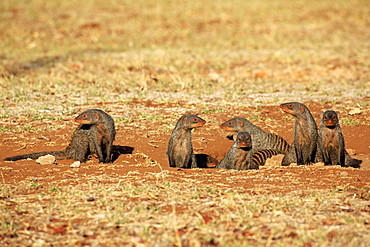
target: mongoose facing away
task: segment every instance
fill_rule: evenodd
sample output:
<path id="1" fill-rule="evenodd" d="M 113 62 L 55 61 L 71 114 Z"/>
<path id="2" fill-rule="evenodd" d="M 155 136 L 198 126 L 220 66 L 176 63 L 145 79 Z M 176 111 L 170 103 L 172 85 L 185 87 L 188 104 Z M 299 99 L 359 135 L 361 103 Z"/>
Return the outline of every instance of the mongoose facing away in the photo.
<path id="1" fill-rule="evenodd" d="M 339 123 L 339 119 L 337 113 L 331 110 L 328 110 L 323 113 L 319 129 L 319 148 L 322 153 L 322 157 L 325 165 L 330 165 L 351 166 L 352 160 L 350 156 L 345 149 L 345 143 L 341 128 Z"/>
<path id="2" fill-rule="evenodd" d="M 80 124 L 76 129 L 73 134 L 70 143 L 68 147 L 61 151 L 49 151 L 34 153 L 15 156 L 4 159 L 6 161 L 13 161 L 30 158 L 32 159 L 36 159 L 40 157 L 45 155 L 50 154 L 55 156 L 57 160 L 66 159 L 73 159 L 82 162 L 86 162 L 90 154 L 98 154 L 96 144 L 97 136 L 96 129 L 90 124 Z"/>
<path id="3" fill-rule="evenodd" d="M 98 155 L 99 162 L 108 163 L 112 161 L 111 157 L 113 141 L 114 141 L 116 133 L 113 119 L 110 115 L 103 111 L 99 109 L 91 109 L 85 111 L 76 117 L 74 121 L 84 125 L 90 126 L 91 131 L 89 133 L 93 142 L 89 144 L 93 145 L 92 149 L 96 150 L 96 154 Z"/>
<path id="4" fill-rule="evenodd" d="M 304 104 L 297 102 L 290 102 L 279 105 L 284 112 L 291 114 L 295 118 L 294 131 L 294 140 L 288 152 L 284 157 L 282 161 L 282 165 L 286 166 L 292 163 L 296 163 L 299 165 L 305 165 L 310 164 L 315 162 L 315 158 L 317 150 L 318 132 L 316 123 L 308 108 Z"/>
<path id="5" fill-rule="evenodd" d="M 248 120 L 244 118 L 238 117 L 230 119 L 220 125 L 220 129 L 221 128 L 227 131 L 234 132 L 248 132 L 253 136 L 252 140 L 252 144 L 254 151 L 266 149 L 276 150 L 280 153 L 284 154 L 289 150 L 289 145 L 284 139 L 279 136 L 275 134 L 266 132 L 259 127 L 253 124 Z"/>
<path id="6" fill-rule="evenodd" d="M 167 154 L 169 161 L 169 167 L 188 168 L 197 168 L 197 162 L 193 151 L 192 142 L 192 134 L 191 132 L 193 128 L 197 128 L 202 126 L 207 122 L 196 115 L 190 114 L 186 114 L 181 117 L 178 121 L 171 135 L 168 143 L 168 147 Z"/>
<path id="7" fill-rule="evenodd" d="M 259 166 L 264 165 L 267 158 L 269 158 L 273 155 L 279 154 L 276 150 L 260 150 L 254 153 L 252 146 L 253 139 L 248 132 L 240 132 L 233 135 L 234 143 L 225 156 L 215 168 L 232 169 L 242 170 L 253 169 L 259 169 Z"/>

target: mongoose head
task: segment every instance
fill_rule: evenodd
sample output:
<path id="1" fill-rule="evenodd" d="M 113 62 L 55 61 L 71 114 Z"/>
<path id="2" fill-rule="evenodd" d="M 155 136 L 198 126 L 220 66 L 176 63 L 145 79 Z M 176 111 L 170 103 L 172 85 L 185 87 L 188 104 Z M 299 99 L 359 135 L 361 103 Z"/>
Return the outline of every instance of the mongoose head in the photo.
<path id="1" fill-rule="evenodd" d="M 181 117 L 179 121 L 182 127 L 185 128 L 190 129 L 197 128 L 203 126 L 206 122 L 205 120 L 196 115 L 190 114 L 186 114 Z"/>
<path id="2" fill-rule="evenodd" d="M 100 117 L 98 113 L 93 110 L 87 110 L 78 115 L 74 120 L 76 122 L 82 124 L 94 124 L 98 121 Z"/>
<path id="3" fill-rule="evenodd" d="M 238 133 L 233 135 L 234 141 L 234 145 L 238 147 L 239 148 L 251 148 L 252 144 L 251 135 L 247 132 L 240 132 Z"/>
<path id="4" fill-rule="evenodd" d="M 331 110 L 329 110 L 324 112 L 322 118 L 322 122 L 323 122 L 325 126 L 329 127 L 333 127 L 337 125 L 338 121 L 338 116 L 336 112 Z"/>
<path id="5" fill-rule="evenodd" d="M 235 117 L 235 118 L 230 119 L 220 125 L 220 129 L 221 128 L 224 130 L 232 132 L 238 132 L 243 128 L 244 124 L 244 123 L 243 119 L 239 117 Z"/>
<path id="6" fill-rule="evenodd" d="M 287 103 L 284 103 L 280 105 L 280 107 L 283 111 L 292 115 L 295 116 L 302 114 L 305 112 L 305 107 L 302 103 L 296 102 L 291 102 Z"/>

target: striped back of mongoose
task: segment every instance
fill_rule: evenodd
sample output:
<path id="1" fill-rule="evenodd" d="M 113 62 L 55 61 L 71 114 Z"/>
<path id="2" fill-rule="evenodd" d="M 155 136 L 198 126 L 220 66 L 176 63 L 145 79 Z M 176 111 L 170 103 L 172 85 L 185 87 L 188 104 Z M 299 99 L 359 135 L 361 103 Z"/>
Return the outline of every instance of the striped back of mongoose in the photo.
<path id="1" fill-rule="evenodd" d="M 254 153 L 253 154 L 251 160 L 251 164 L 249 169 L 258 169 L 260 165 L 261 166 L 265 165 L 267 159 L 272 157 L 274 155 L 280 154 L 275 150 L 267 149 L 265 150 L 260 150 Z"/>
<path id="2" fill-rule="evenodd" d="M 273 133 L 266 132 L 246 119 L 239 117 L 234 118 L 230 119 L 220 125 L 220 129 L 221 128 L 227 131 L 239 133 L 237 132 L 249 132 L 253 136 L 252 140 L 253 150 L 259 150 L 268 149 L 275 150 L 280 153 L 285 154 L 289 149 L 289 144 L 281 137 Z"/>
<path id="3" fill-rule="evenodd" d="M 247 132 L 240 132 L 233 135 L 234 143 L 226 154 L 224 158 L 217 164 L 216 168 L 244 170 L 249 168 L 251 157 L 252 152 L 253 154 L 252 147 L 252 142 L 250 134 Z"/>
<path id="4" fill-rule="evenodd" d="M 273 133 L 268 133 L 268 134 L 266 137 L 267 142 L 271 144 L 270 145 L 269 149 L 276 151 L 281 154 L 285 154 L 289 150 L 290 146 L 283 138 Z"/>
<path id="5" fill-rule="evenodd" d="M 256 152 L 253 151 L 254 149 L 252 145 L 253 139 L 251 135 L 247 132 L 240 132 L 233 135 L 234 142 L 232 146 L 225 156 L 221 161 L 215 168 L 232 169 L 242 170 L 255 169 L 259 169 L 259 166 L 263 166 L 265 163 L 267 158 L 269 158 L 279 153 L 278 151 L 274 150 L 260 150 Z"/>
<path id="6" fill-rule="evenodd" d="M 196 115 L 190 114 L 186 114 L 181 117 L 178 121 L 170 137 L 168 144 L 168 148 L 166 153 L 168 157 L 170 167 L 187 168 L 194 168 L 198 167 L 197 164 L 196 157 L 194 154 L 192 144 L 192 135 L 191 130 L 202 126 L 207 122 Z"/>
<path id="7" fill-rule="evenodd" d="M 345 143 L 341 128 L 339 123 L 339 119 L 337 113 L 331 110 L 328 110 L 323 113 L 319 129 L 319 148 L 322 154 L 323 161 L 326 165 L 330 165 L 351 166 L 352 159 L 348 153 L 345 149 Z"/>
<path id="8" fill-rule="evenodd" d="M 288 102 L 280 105 L 281 109 L 285 112 L 290 114 L 295 117 L 294 132 L 294 140 L 288 152 L 285 156 L 282 161 L 282 165 L 285 166 L 289 165 L 292 163 L 296 163 L 299 165 L 305 165 L 309 164 L 314 163 L 317 152 L 318 132 L 316 123 L 308 108 L 304 104 L 297 102 Z"/>

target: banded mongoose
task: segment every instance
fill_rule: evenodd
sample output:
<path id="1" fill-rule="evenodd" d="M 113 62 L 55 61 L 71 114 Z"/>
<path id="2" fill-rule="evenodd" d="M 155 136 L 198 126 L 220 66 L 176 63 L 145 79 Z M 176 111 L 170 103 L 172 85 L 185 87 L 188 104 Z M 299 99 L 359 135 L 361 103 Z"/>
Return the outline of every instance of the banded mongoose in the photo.
<path id="1" fill-rule="evenodd" d="M 265 164 L 267 158 L 269 158 L 279 153 L 275 150 L 260 150 L 254 153 L 252 145 L 253 139 L 248 132 L 240 132 L 233 135 L 234 143 L 224 157 L 216 167 L 216 168 L 231 169 L 243 170 L 252 169 L 259 169 L 259 167 Z"/>
<path id="2" fill-rule="evenodd" d="M 282 166 L 287 166 L 293 163 L 297 163 L 297 165 L 307 165 L 315 162 L 315 159 L 317 151 L 318 132 L 316 123 L 308 108 L 304 104 L 297 102 L 290 102 L 279 105 L 284 112 L 291 114 L 295 118 L 294 131 L 294 140 L 288 152 L 284 157 L 282 161 Z"/>
<path id="3" fill-rule="evenodd" d="M 169 165 L 170 167 L 187 168 L 198 168 L 192 145 L 192 134 L 191 132 L 193 128 L 197 128 L 202 126 L 207 122 L 196 115 L 190 114 L 186 114 L 181 117 L 178 121 L 170 137 L 168 144 L 167 157 L 168 155 Z"/>
<path id="4" fill-rule="evenodd" d="M 94 147 L 98 156 L 99 162 L 104 163 L 108 163 L 112 162 L 112 148 L 113 142 L 115 138 L 116 133 L 113 118 L 108 114 L 102 110 L 98 109 L 92 109 L 84 111 L 73 120 L 80 124 L 90 126 L 91 131 L 89 133 L 92 137 L 93 143 L 89 143 Z"/>
<path id="5" fill-rule="evenodd" d="M 256 152 L 258 150 L 269 149 L 278 151 L 280 153 L 285 154 L 289 148 L 289 144 L 282 138 L 274 133 L 270 133 L 266 132 L 259 127 L 253 124 L 248 120 L 244 118 L 238 117 L 234 118 L 230 119 L 220 125 L 220 129 L 221 128 L 227 131 L 236 132 L 248 132 L 253 136 L 252 141 L 253 148 Z"/>
<path id="6" fill-rule="evenodd" d="M 73 159 L 82 162 L 86 162 L 90 154 L 98 154 L 98 147 L 100 142 L 98 140 L 99 131 L 95 124 L 80 124 L 73 133 L 70 144 L 64 150 L 60 151 L 49 151 L 27 154 L 10 157 L 3 159 L 6 161 L 13 161 L 30 158 L 35 159 L 48 154 L 55 156 L 57 160 L 66 159 Z M 114 140 L 115 133 L 113 119 L 107 114 L 101 110 L 93 109 L 94 110 L 89 110 L 83 113 L 87 116 L 95 113 L 101 118 L 106 118 L 109 123 L 107 125 L 110 130 L 113 124 L 113 131 L 110 131 Z M 97 121 L 101 125 L 101 120 Z M 105 146 L 103 150 L 107 150 Z M 98 128 L 102 129 L 101 126 Z M 102 149 L 101 145 L 99 148 Z"/>
<path id="7" fill-rule="evenodd" d="M 319 148 L 322 153 L 323 161 L 326 165 L 338 165 L 346 167 L 351 166 L 352 160 L 351 156 L 348 153 L 345 148 L 345 143 L 341 128 L 339 123 L 339 119 L 337 113 L 331 110 L 328 110 L 323 113 L 319 129 Z"/>
<path id="8" fill-rule="evenodd" d="M 278 151 L 270 149 L 266 149 L 264 150 L 258 150 L 258 151 L 253 153 L 252 156 L 252 167 L 257 167 L 265 165 L 267 159 L 273 157 L 271 156 L 279 154 Z M 257 169 L 259 168 L 254 168 Z"/>

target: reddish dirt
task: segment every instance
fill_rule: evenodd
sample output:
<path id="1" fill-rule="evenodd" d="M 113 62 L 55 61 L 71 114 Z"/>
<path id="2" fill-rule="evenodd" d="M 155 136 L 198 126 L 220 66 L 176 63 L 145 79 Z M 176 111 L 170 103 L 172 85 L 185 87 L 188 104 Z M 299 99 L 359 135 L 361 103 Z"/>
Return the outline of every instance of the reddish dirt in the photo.
<path id="1" fill-rule="evenodd" d="M 203 184 L 218 184 L 229 187 L 242 187 L 254 193 L 287 193 L 294 190 L 305 189 L 327 189 L 348 185 L 358 188 L 370 188 L 370 148 L 368 140 L 370 139 L 370 127 L 362 123 L 369 122 L 369 116 L 363 114 L 351 116 L 342 114 L 341 118 L 348 116 L 360 121 L 360 125 L 342 125 L 347 148 L 354 159 L 360 163 L 358 168 L 345 168 L 337 166 L 324 166 L 320 164 L 305 166 L 295 166 L 283 167 L 278 164 L 282 157 L 274 157 L 272 163 L 263 167 L 259 170 L 222 172 L 218 169 L 209 168 L 185 170 L 183 169 L 169 168 L 166 155 L 167 143 L 171 131 L 165 131 L 158 127 L 158 122 L 144 121 L 140 122 L 142 129 L 132 130 L 129 124 L 120 123 L 117 133 L 115 145 L 121 145 L 124 152 L 111 164 L 99 164 L 96 157 L 77 168 L 69 168 L 73 160 L 63 160 L 57 161 L 57 165 L 39 165 L 33 160 L 24 160 L 13 162 L 2 161 L 5 157 L 34 152 L 64 149 L 76 125 L 73 121 L 54 121 L 50 122 L 34 121 L 32 126 L 65 125 L 60 130 L 47 130 L 40 133 L 35 132 L 7 133 L 1 135 L 0 139 L 1 147 L 0 160 L 1 174 L 0 181 L 5 184 L 16 184 L 21 181 L 37 181 L 44 186 L 55 182 L 60 186 L 70 184 L 85 183 L 95 176 L 106 175 L 117 178 L 126 176 L 133 171 L 141 173 L 143 182 L 154 178 L 145 176 L 146 173 L 169 170 L 173 181 L 181 181 L 186 177 L 192 177 L 201 180 Z M 200 114 L 207 122 L 203 127 L 193 131 L 193 145 L 196 153 L 208 154 L 220 161 L 233 142 L 226 138 L 227 133 L 220 129 L 217 125 L 236 115 L 231 114 L 231 108 L 228 112 Z M 260 121 L 249 120 L 262 128 L 278 134 L 291 143 L 293 139 L 293 119 L 286 119 L 287 115 L 280 111 L 278 106 L 264 106 L 257 108 L 234 109 L 240 116 L 245 117 L 260 114 Z M 318 120 L 323 109 L 330 109 L 333 105 L 312 103 L 307 103 L 316 120 Z M 168 105 L 151 102 L 142 102 L 136 101 L 135 103 L 157 107 L 159 114 L 169 114 L 163 111 Z M 233 179 L 235 172 L 246 174 L 244 179 L 237 178 Z M 171 120 L 174 126 L 177 120 Z M 17 120 L 22 125 L 22 121 Z M 133 152 L 129 154 L 132 148 Z"/>

